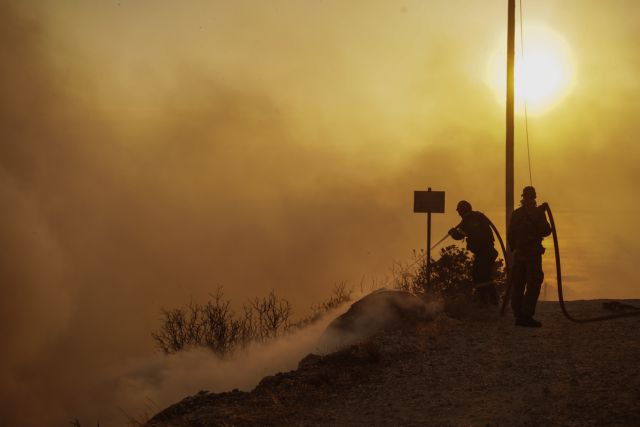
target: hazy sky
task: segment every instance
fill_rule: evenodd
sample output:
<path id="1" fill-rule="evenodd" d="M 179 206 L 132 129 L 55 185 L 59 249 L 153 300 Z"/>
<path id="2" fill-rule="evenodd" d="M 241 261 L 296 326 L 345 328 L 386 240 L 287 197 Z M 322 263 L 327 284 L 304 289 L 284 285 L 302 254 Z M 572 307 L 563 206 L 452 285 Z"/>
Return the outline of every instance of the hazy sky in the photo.
<path id="1" fill-rule="evenodd" d="M 291 300 L 300 316 L 312 303 L 326 296 L 335 282 L 347 280 L 356 285 L 387 275 L 393 260 L 408 260 L 412 250 L 424 247 L 426 218 L 412 213 L 412 192 L 429 186 L 447 192 L 447 214 L 434 217 L 434 234 L 439 238 L 456 221 L 455 202 L 464 197 L 504 229 L 504 109 L 486 78 L 491 56 L 504 49 L 506 1 L 297 1 L 82 1 L 5 1 L 0 8 L 0 200 L 4 208 L 0 233 L 0 331 L 3 337 L 1 402 L 0 421 L 15 425 L 13 409 L 70 418 L 82 405 L 80 396 L 97 388 L 93 373 L 154 351 L 149 334 L 158 325 L 159 309 L 205 298 L 221 284 L 236 304 L 272 289 Z M 633 266 L 640 254 L 637 231 L 640 147 L 636 142 L 636 120 L 640 112 L 640 3 L 633 0 L 524 1 L 526 23 L 544 25 L 559 34 L 569 51 L 572 70 L 571 89 L 553 108 L 529 118 L 534 182 L 541 200 L 548 201 L 556 213 L 569 285 L 574 298 L 640 297 Z M 516 189 L 528 184 L 522 116 L 517 117 Z M 549 279 L 553 274 L 550 251 L 545 264 Z"/>

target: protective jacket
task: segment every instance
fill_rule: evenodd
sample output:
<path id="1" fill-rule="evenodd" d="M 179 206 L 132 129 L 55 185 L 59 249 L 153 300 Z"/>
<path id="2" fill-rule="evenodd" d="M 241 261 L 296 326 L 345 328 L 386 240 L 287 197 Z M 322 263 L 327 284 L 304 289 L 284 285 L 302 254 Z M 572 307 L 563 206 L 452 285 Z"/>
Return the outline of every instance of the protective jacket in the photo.
<path id="1" fill-rule="evenodd" d="M 488 218 L 482 213 L 478 211 L 471 211 L 463 217 L 461 222 L 455 227 L 448 232 L 454 240 L 460 240 L 466 237 L 467 241 L 467 249 L 475 254 L 482 252 L 490 252 L 494 251 L 494 239 Z"/>
<path id="2" fill-rule="evenodd" d="M 513 212 L 507 234 L 507 239 L 511 249 L 515 251 L 517 255 L 521 255 L 525 256 L 545 253 L 542 244 L 543 238 L 551 234 L 551 227 L 547 220 L 543 209 L 535 204 L 527 204 L 519 207 Z"/>

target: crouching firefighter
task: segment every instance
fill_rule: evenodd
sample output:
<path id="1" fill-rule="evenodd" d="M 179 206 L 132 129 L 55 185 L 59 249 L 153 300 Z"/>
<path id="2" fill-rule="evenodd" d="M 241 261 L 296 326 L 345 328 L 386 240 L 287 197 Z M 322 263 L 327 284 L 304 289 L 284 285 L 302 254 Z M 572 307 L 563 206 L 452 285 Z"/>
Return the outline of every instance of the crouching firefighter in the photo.
<path id="1" fill-rule="evenodd" d="M 489 220 L 482 212 L 473 211 L 470 202 L 463 200 L 458 203 L 456 209 L 462 220 L 457 226 L 449 230 L 449 235 L 456 240 L 461 240 L 466 238 L 467 248 L 474 255 L 472 276 L 474 285 L 474 296 L 479 303 L 486 306 L 491 305 L 498 305 L 498 295 L 493 279 L 496 272 L 496 261 L 498 254 L 494 247 L 494 239 Z"/>
<path id="2" fill-rule="evenodd" d="M 513 212 L 507 234 L 507 239 L 512 251 L 511 282 L 512 289 L 511 304 L 517 326 L 534 327 L 540 327 L 541 323 L 534 319 L 535 310 L 544 276 L 542 268 L 542 255 L 545 251 L 542 242 L 543 238 L 551 234 L 551 227 L 544 212 L 545 204 L 537 207 L 535 187 L 530 186 L 523 188 L 521 206 Z"/>

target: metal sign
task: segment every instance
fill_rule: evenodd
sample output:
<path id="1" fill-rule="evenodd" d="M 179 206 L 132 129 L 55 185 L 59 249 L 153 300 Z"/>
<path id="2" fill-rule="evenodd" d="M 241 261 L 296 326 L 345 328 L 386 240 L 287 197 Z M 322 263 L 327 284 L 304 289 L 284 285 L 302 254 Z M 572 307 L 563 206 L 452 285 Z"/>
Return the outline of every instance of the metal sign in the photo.
<path id="1" fill-rule="evenodd" d="M 444 191 L 432 191 L 430 186 L 427 191 L 414 191 L 414 213 L 427 213 L 427 236 L 426 255 L 427 277 L 427 289 L 430 285 L 431 265 L 431 213 L 445 213 L 445 195 Z"/>
<path id="2" fill-rule="evenodd" d="M 445 191 L 432 191 L 414 191 L 414 213 L 445 213 Z"/>

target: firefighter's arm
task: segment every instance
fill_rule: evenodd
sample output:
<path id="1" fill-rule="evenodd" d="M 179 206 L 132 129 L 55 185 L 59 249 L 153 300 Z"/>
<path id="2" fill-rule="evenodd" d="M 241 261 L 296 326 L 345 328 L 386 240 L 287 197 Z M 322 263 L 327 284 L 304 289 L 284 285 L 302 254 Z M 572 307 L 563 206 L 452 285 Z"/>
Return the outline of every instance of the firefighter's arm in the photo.
<path id="1" fill-rule="evenodd" d="M 543 237 L 549 236 L 551 233 L 551 227 L 546 217 L 545 213 L 546 203 L 543 203 L 539 208 L 539 214 L 536 220 L 536 227 L 542 236 Z"/>

